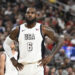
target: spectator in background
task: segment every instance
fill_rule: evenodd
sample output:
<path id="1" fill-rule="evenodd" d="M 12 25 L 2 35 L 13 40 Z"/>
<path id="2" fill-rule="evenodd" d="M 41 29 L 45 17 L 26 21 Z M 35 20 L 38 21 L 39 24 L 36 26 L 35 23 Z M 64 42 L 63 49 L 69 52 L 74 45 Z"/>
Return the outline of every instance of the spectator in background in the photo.
<path id="1" fill-rule="evenodd" d="M 75 61 L 75 38 L 71 40 L 72 46 L 71 53 L 70 57 L 71 61 Z"/>
<path id="2" fill-rule="evenodd" d="M 36 17 L 38 22 L 42 24 L 44 22 L 42 22 L 44 14 L 43 15 L 42 11 L 37 11 L 36 14 L 37 12 Z"/>
<path id="3" fill-rule="evenodd" d="M 44 69 L 44 73 L 45 71 L 44 75 L 49 75 L 50 68 L 48 67 L 50 66 L 45 66 Z"/>
<path id="4" fill-rule="evenodd" d="M 61 63 L 61 67 L 64 69 L 66 69 L 66 68 L 68 65 L 73 66 L 73 65 L 70 60 L 69 58 L 65 57 L 63 63 L 62 65 Z"/>
<path id="5" fill-rule="evenodd" d="M 4 20 L 0 19 L 0 33 L 4 33 L 5 31 L 5 27 L 3 27 L 3 21 Z"/>
<path id="6" fill-rule="evenodd" d="M 9 7 L 8 5 L 7 10 L 6 9 L 4 14 L 7 15 L 11 15 L 12 13 L 10 5 Z"/>
<path id="7" fill-rule="evenodd" d="M 54 12 L 53 11 L 53 7 L 50 6 L 47 10 L 46 8 L 46 17 L 53 17 Z"/>
<path id="8" fill-rule="evenodd" d="M 1 33 L 0 34 L 0 43 L 4 44 L 3 43 L 5 38 L 5 35 Z"/>
<path id="9" fill-rule="evenodd" d="M 26 7 L 24 3 L 20 3 L 20 8 L 19 9 L 21 14 L 24 15 L 26 12 L 27 7 Z"/>
<path id="10" fill-rule="evenodd" d="M 44 20 L 44 25 L 48 26 L 49 28 L 50 26 L 50 18 L 48 17 L 47 16 Z"/>
<path id="11" fill-rule="evenodd" d="M 13 24 L 11 20 L 9 18 L 6 22 L 5 26 L 6 28 L 6 32 L 8 32 L 8 35 L 13 27 Z"/>
<path id="12" fill-rule="evenodd" d="M 49 75 L 57 75 L 55 74 L 56 68 L 55 67 L 51 67 L 50 70 L 50 71 Z"/>
<path id="13" fill-rule="evenodd" d="M 68 66 L 67 69 L 68 75 L 75 75 L 74 71 L 73 73 L 73 68 L 70 66 Z"/>
<path id="14" fill-rule="evenodd" d="M 56 74 L 57 75 L 62 75 L 63 70 L 60 66 L 58 69 L 57 67 Z"/>
<path id="15" fill-rule="evenodd" d="M 62 48 L 59 52 L 59 53 L 56 54 L 54 60 L 55 58 L 55 62 L 57 68 L 58 67 L 62 64 L 64 63 L 64 58 L 66 57 L 65 52 Z"/>
<path id="16" fill-rule="evenodd" d="M 65 23 L 63 19 L 59 18 L 57 19 L 59 27 L 63 30 L 65 29 Z"/>

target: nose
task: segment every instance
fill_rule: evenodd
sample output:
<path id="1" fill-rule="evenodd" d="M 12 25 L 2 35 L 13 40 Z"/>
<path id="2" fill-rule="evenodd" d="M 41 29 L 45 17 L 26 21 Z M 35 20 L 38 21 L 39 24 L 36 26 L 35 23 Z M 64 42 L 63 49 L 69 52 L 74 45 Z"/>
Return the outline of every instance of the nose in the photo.
<path id="1" fill-rule="evenodd" d="M 33 17 L 31 16 L 30 14 L 29 18 Z"/>
<path id="2" fill-rule="evenodd" d="M 29 16 L 33 15 L 31 14 L 33 13 L 29 13 Z"/>
<path id="3" fill-rule="evenodd" d="M 29 18 L 33 17 L 32 16 L 31 12 L 29 15 L 28 13 Z"/>

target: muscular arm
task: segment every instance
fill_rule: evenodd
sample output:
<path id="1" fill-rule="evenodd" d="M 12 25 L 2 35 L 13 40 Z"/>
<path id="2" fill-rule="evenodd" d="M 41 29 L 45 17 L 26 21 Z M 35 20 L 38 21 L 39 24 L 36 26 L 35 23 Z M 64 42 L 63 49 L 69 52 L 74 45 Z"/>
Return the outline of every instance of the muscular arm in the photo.
<path id="1" fill-rule="evenodd" d="M 58 34 L 54 32 L 55 31 L 51 28 L 46 26 L 42 26 L 42 29 L 43 35 L 47 36 L 52 40 L 55 42 L 58 42 L 58 38 L 59 38 Z"/>
<path id="2" fill-rule="evenodd" d="M 56 48 L 55 46 L 56 49 L 54 50 L 59 50 L 63 44 L 63 40 L 57 33 L 56 34 L 52 28 L 44 26 L 42 26 L 42 29 L 43 35 L 47 36 L 56 43 Z"/>
<path id="3" fill-rule="evenodd" d="M 8 35 L 3 44 L 3 46 L 4 48 L 10 58 L 12 58 L 13 57 L 11 49 L 11 47 L 10 47 L 12 43 L 14 40 L 17 41 L 17 37 L 19 30 L 18 26 L 17 28 L 16 28 L 11 31 L 9 37 Z"/>
<path id="4" fill-rule="evenodd" d="M 17 41 L 18 41 L 18 37 L 17 37 L 19 32 L 19 28 L 15 28 L 17 29 L 12 30 L 10 34 L 6 39 L 4 42 L 3 46 L 9 57 L 12 63 L 15 67 L 17 70 L 22 70 L 23 69 L 23 65 L 20 63 L 18 63 L 18 62 L 13 56 L 11 49 L 11 45 L 14 40 Z"/>
<path id="5" fill-rule="evenodd" d="M 45 26 L 42 26 L 42 31 L 43 35 L 47 36 L 51 39 L 56 43 L 55 48 L 54 46 L 53 50 L 52 54 L 51 54 L 42 60 L 42 63 L 39 65 L 45 65 L 49 63 L 52 59 L 62 46 L 63 44 L 63 39 L 59 37 L 59 35 L 55 33 L 52 29 Z"/>

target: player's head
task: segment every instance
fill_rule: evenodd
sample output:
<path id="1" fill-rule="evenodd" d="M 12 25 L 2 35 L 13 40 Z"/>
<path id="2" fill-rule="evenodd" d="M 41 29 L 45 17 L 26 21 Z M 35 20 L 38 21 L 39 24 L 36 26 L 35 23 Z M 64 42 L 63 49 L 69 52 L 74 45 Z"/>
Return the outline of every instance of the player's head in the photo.
<path id="1" fill-rule="evenodd" d="M 27 8 L 25 16 L 25 19 L 28 24 L 34 24 L 32 23 L 36 22 L 36 9 L 32 7 L 28 7 L 30 8 Z"/>

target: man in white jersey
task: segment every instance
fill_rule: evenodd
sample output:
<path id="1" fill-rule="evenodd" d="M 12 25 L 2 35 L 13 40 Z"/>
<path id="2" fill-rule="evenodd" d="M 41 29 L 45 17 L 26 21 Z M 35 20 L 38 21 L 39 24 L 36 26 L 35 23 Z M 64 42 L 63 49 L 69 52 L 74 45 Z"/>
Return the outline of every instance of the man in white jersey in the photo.
<path id="1" fill-rule="evenodd" d="M 9 56 L 11 61 L 12 61 L 12 64 L 17 68 L 15 69 L 19 70 L 19 75 L 44 75 L 44 70 L 43 65 L 44 65 L 50 62 L 54 55 L 52 55 L 48 57 L 44 58 L 44 60 L 42 60 L 43 56 L 42 54 L 44 54 L 43 49 L 41 46 L 43 45 L 44 41 L 43 41 L 45 36 L 47 36 L 55 42 L 56 42 L 56 47 L 54 53 L 54 54 L 61 48 L 62 44 L 62 40 L 60 38 L 52 29 L 40 24 L 41 23 L 37 23 L 36 20 L 36 9 L 32 7 L 31 7 L 27 8 L 27 10 L 25 16 L 26 23 L 25 23 L 21 25 L 19 26 L 21 27 L 17 27 L 11 31 L 10 35 L 5 39 L 7 40 L 5 40 L 3 45 L 5 50 Z M 18 41 L 19 45 L 19 59 L 18 61 L 13 57 L 10 46 L 13 40 Z M 37 66 L 39 65 L 39 62 L 41 66 Z"/>

